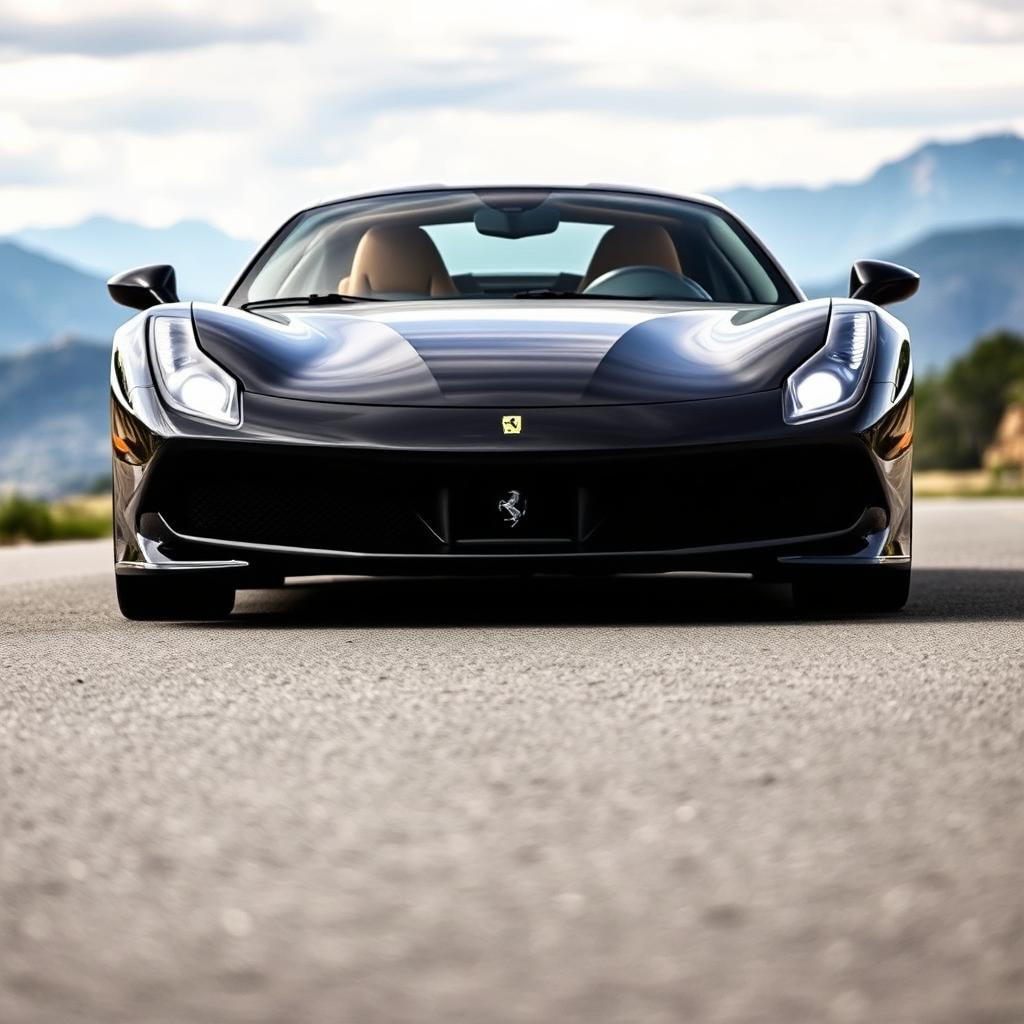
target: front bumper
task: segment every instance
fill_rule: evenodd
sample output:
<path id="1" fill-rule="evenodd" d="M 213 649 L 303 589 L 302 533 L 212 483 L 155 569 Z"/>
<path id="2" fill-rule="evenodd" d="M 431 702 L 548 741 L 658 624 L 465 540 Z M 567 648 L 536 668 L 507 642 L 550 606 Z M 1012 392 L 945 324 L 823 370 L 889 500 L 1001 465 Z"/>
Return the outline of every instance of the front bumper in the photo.
<path id="1" fill-rule="evenodd" d="M 522 435 L 500 433 L 501 410 L 349 407 L 246 395 L 244 427 L 234 431 L 202 426 L 166 411 L 149 388 L 134 389 L 130 408 L 115 395 L 111 409 L 115 442 L 115 556 L 117 573 L 183 573 L 231 577 L 236 585 L 288 575 L 707 570 L 749 572 L 788 578 L 807 564 L 908 564 L 910 557 L 910 476 L 913 409 L 910 391 L 894 397 L 892 384 L 873 384 L 858 407 L 840 417 L 795 427 L 782 422 L 779 392 L 697 402 L 621 407 L 509 410 L 525 417 Z M 523 494 L 528 513 L 514 529 L 504 523 L 497 501 L 514 489 Z"/>

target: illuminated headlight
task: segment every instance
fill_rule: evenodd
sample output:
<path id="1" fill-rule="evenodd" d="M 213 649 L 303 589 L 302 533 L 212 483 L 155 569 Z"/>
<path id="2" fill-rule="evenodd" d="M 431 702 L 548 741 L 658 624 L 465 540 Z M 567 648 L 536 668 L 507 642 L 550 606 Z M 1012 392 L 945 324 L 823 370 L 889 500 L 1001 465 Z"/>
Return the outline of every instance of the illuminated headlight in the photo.
<path id="1" fill-rule="evenodd" d="M 190 318 L 170 317 L 155 317 L 152 322 L 154 359 L 165 400 L 172 408 L 190 415 L 226 425 L 237 426 L 240 422 L 238 388 L 235 379 L 199 349 Z"/>
<path id="2" fill-rule="evenodd" d="M 862 395 L 872 340 L 872 314 L 867 312 L 836 312 L 831 316 L 825 346 L 790 376 L 785 387 L 784 410 L 785 419 L 791 423 L 838 413 L 854 405 Z"/>

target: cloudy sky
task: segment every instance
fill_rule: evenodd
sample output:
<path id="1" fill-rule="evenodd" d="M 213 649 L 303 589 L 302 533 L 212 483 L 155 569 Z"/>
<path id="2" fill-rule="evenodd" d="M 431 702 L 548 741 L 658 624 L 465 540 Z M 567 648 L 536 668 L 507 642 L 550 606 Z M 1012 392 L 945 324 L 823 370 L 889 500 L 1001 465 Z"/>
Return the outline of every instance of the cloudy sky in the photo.
<path id="1" fill-rule="evenodd" d="M 189 0 L 0 0 L 0 233 L 31 224 L 67 223 L 99 211 L 160 225 L 183 217 L 204 217 L 245 238 L 263 235 L 294 209 L 316 200 L 383 185 L 423 182 L 610 181 L 709 191 L 741 183 L 816 183 L 855 179 L 929 138 L 955 139 L 995 130 L 1024 130 L 1024 0 L 521 0 L 503 5 L 455 0 L 341 3 L 336 0 L 254 0 L 231 3 Z"/>

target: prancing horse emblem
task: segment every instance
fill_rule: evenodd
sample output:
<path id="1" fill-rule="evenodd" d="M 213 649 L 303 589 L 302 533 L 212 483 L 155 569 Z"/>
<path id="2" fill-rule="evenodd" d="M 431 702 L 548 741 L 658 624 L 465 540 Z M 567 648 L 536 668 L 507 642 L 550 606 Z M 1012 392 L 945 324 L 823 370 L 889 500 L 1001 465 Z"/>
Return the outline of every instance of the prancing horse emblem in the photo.
<path id="1" fill-rule="evenodd" d="M 524 500 L 520 508 L 521 495 L 519 491 L 515 490 L 511 490 L 506 498 L 498 502 L 498 509 L 506 514 L 505 522 L 509 524 L 510 528 L 514 528 L 526 513 L 526 504 Z"/>
<path id="2" fill-rule="evenodd" d="M 501 422 L 504 434 L 517 434 L 521 433 L 523 420 L 521 415 L 503 415 Z"/>

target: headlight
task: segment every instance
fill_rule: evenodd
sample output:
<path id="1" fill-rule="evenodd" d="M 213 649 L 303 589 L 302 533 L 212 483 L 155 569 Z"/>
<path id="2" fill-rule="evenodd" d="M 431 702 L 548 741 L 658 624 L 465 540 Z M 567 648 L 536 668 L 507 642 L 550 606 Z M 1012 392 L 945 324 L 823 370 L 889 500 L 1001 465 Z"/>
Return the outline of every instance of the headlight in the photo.
<path id="1" fill-rule="evenodd" d="M 237 426 L 240 422 L 238 387 L 235 379 L 199 349 L 190 318 L 159 316 L 152 320 L 154 360 L 165 399 L 172 408 L 187 414 L 231 426 Z"/>
<path id="2" fill-rule="evenodd" d="M 784 402 L 784 415 L 787 422 L 797 422 L 838 413 L 854 405 L 862 394 L 873 341 L 872 313 L 867 312 L 834 312 L 831 317 L 824 347 L 790 376 L 786 384 Z"/>

